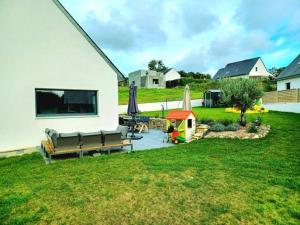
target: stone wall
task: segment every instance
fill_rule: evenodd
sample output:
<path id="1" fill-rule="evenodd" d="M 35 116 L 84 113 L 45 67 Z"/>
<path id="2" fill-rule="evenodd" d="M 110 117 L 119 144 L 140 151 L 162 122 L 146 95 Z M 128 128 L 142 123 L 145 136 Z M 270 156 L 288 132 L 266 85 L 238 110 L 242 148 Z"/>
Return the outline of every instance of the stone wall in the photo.
<path id="1" fill-rule="evenodd" d="M 149 128 L 152 129 L 158 129 L 165 130 L 166 128 L 166 119 L 158 118 L 150 118 L 149 124 Z"/>

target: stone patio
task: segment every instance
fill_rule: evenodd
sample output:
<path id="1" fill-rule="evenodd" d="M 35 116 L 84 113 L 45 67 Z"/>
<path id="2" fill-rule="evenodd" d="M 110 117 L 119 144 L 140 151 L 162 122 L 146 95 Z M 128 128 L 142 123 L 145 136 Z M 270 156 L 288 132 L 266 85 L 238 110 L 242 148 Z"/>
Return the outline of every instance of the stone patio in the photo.
<path id="1" fill-rule="evenodd" d="M 165 147 L 169 147 L 174 145 L 171 143 L 166 143 L 166 135 L 162 130 L 154 129 L 150 129 L 149 132 L 140 134 L 134 134 L 137 135 L 142 135 L 143 137 L 142 139 L 138 140 L 132 140 L 133 144 L 133 147 L 134 151 L 145 150 L 155 149 Z M 129 147 L 125 147 L 124 150 L 129 150 Z"/>

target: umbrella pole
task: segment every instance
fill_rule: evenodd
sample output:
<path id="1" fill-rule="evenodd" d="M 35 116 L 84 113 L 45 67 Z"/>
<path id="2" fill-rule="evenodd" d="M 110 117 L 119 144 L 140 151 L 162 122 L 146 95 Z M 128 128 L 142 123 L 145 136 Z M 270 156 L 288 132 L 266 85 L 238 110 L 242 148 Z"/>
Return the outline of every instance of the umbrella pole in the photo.
<path id="1" fill-rule="evenodd" d="M 131 129 L 132 133 L 131 136 L 132 138 L 135 137 L 134 130 L 134 124 L 135 118 L 135 114 L 132 114 L 132 120 L 131 125 L 132 125 Z"/>

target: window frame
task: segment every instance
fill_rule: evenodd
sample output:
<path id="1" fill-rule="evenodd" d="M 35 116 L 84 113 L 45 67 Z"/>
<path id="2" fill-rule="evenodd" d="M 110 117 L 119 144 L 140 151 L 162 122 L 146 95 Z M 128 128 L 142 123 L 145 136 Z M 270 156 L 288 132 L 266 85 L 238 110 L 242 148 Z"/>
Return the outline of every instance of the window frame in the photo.
<path id="1" fill-rule="evenodd" d="M 99 116 L 98 104 L 99 94 L 98 90 L 77 89 L 71 89 L 53 88 L 36 88 L 34 89 L 35 103 L 35 114 L 36 118 L 52 118 L 71 117 L 78 117 L 95 116 Z M 71 113 L 53 114 L 38 114 L 37 103 L 37 91 L 87 91 L 94 92 L 96 93 L 95 98 L 96 96 L 96 108 L 95 106 L 96 112 L 94 113 Z"/>
<path id="2" fill-rule="evenodd" d="M 285 83 L 286 87 L 286 90 L 290 90 L 291 88 L 291 84 L 292 83 L 289 82 Z"/>

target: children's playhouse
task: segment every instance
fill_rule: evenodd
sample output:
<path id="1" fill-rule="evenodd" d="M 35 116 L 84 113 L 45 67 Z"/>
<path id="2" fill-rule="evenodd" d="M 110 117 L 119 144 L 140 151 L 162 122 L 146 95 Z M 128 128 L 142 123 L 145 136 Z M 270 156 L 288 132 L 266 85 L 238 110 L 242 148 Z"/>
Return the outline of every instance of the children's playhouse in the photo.
<path id="1" fill-rule="evenodd" d="M 173 142 L 174 140 L 182 142 L 187 142 L 191 141 L 192 138 L 195 133 L 196 127 L 196 117 L 193 111 L 189 110 L 173 110 L 169 112 L 169 113 L 166 117 L 167 121 L 166 123 L 167 129 L 171 126 L 175 127 L 171 134 L 172 138 Z"/>

